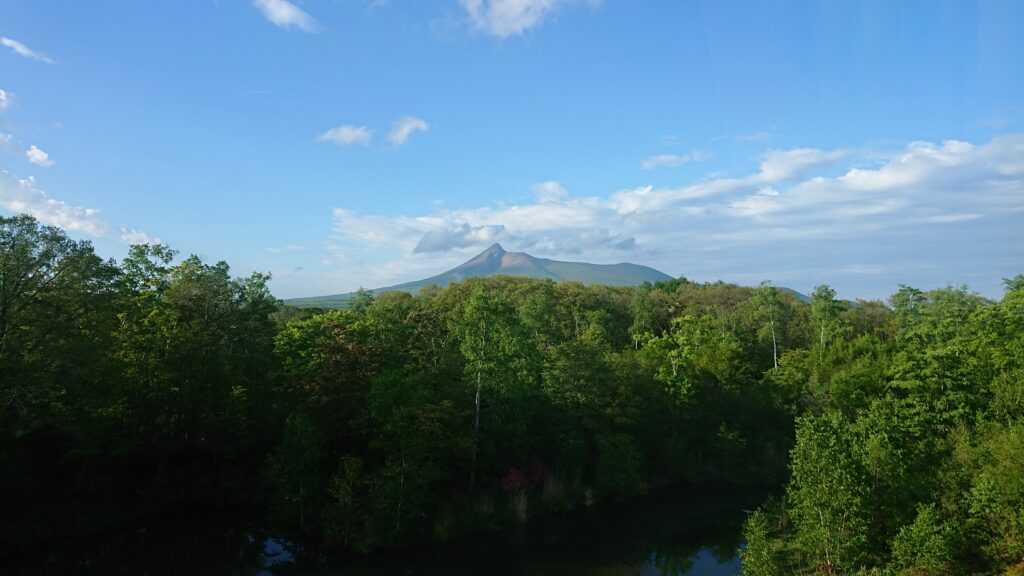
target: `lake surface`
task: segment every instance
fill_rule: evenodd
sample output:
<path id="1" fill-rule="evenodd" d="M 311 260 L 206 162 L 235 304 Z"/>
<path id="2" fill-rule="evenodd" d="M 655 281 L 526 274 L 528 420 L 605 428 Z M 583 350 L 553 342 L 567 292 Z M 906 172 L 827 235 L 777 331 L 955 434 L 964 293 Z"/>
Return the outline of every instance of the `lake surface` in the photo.
<path id="1" fill-rule="evenodd" d="M 723 576 L 739 574 L 740 526 L 746 514 L 742 510 L 755 508 L 766 496 L 766 492 L 726 486 L 673 486 L 621 502 L 606 503 L 537 518 L 526 524 L 474 535 L 448 543 L 355 558 L 302 552 L 299 548 L 268 533 L 254 513 L 228 512 L 180 515 L 147 520 L 121 532 L 58 545 L 25 560 L 25 565 L 14 568 L 17 574 L 88 574 L 290 576 L 394 576 L 445 575 L 616 576 L 620 575 Z"/>

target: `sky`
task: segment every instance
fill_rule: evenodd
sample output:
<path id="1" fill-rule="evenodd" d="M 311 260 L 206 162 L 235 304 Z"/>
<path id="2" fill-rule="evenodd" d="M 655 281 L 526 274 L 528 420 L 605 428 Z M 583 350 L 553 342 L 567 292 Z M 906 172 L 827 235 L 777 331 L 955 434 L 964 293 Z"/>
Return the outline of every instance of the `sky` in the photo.
<path id="1" fill-rule="evenodd" d="M 24 212 L 92 243 L 102 256 L 120 259 L 132 243 L 161 242 L 180 252 L 230 264 L 235 275 L 271 272 L 273 293 L 283 298 L 340 293 L 420 279 L 456 266 L 494 243 L 542 257 L 602 263 L 635 262 L 696 281 L 771 282 L 807 293 L 826 282 L 843 298 L 885 299 L 904 284 L 924 289 L 963 284 L 991 298 L 1002 295 L 1002 279 L 1024 272 L 1024 2 L 665 0 L 192 0 L 184 2 L 5 0 L 0 4 L 0 216 Z"/>

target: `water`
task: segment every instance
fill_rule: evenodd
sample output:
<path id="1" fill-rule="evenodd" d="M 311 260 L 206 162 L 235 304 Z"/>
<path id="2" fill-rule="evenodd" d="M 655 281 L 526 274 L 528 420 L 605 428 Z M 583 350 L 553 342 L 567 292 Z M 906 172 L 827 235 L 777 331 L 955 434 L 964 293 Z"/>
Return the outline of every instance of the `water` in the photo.
<path id="1" fill-rule="evenodd" d="M 301 552 L 300 548 L 265 531 L 257 514 L 226 512 L 182 515 L 151 520 L 120 532 L 57 545 L 25 561 L 14 573 L 35 574 L 77 573 L 88 574 L 290 576 L 417 576 L 421 575 L 570 576 L 640 575 L 645 576 L 725 576 L 739 573 L 740 526 L 745 515 L 743 510 L 755 507 L 765 496 L 765 492 L 724 486 L 702 487 L 676 486 L 622 502 L 606 503 L 538 518 L 527 524 L 466 537 L 452 542 L 396 552 L 384 552 L 358 558 Z"/>

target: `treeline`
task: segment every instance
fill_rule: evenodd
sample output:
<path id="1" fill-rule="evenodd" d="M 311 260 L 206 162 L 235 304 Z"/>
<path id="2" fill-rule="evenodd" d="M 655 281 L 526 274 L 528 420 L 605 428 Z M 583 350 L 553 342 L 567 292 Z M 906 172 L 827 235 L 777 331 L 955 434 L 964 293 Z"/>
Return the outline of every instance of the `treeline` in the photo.
<path id="1" fill-rule="evenodd" d="M 785 458 L 793 435 L 788 392 L 763 385 L 758 376 L 772 357 L 751 318 L 751 290 L 723 285 L 701 286 L 680 282 L 637 290 L 503 277 L 472 280 L 412 296 L 406 293 L 365 294 L 346 310 L 321 313 L 288 323 L 276 337 L 276 350 L 292 402 L 279 445 L 270 455 L 268 472 L 274 511 L 292 524 L 343 546 L 362 549 L 454 534 L 502 520 L 521 520 L 532 514 L 601 498 L 630 495 L 654 483 L 682 480 L 779 483 L 785 477 Z M 792 335 L 780 326 L 777 339 L 788 344 Z"/>
<path id="2" fill-rule="evenodd" d="M 671 480 L 782 483 L 793 431 L 792 391 L 772 386 L 760 376 L 774 362 L 767 320 L 774 318 L 776 346 L 781 351 L 806 345 L 809 309 L 774 289 L 768 301 L 753 299 L 754 290 L 721 284 L 697 285 L 681 280 L 635 290 L 510 278 L 475 280 L 419 293 L 362 294 L 346 311 L 312 311 L 284 308 L 268 291 L 264 275 L 233 279 L 225 263 L 210 265 L 195 257 L 179 260 L 164 246 L 135 246 L 122 262 L 104 261 L 88 245 L 24 216 L 0 220 L 0 498 L 3 542 L 26 543 L 114 526 L 139 514 L 186 506 L 262 505 L 276 521 L 314 541 L 357 550 L 432 540 L 597 499 L 628 495 Z"/>
<path id="3" fill-rule="evenodd" d="M 265 275 L 233 280 L 226 264 L 207 265 L 194 256 L 172 265 L 174 253 L 164 246 L 135 246 L 121 263 L 99 259 L 89 242 L 73 241 L 57 228 L 43 226 L 28 216 L 0 219 L 0 511 L 0 552 L 12 547 L 112 527 L 145 512 L 183 504 L 210 505 L 255 501 L 264 455 L 278 442 L 283 398 L 273 346 L 279 302 L 268 292 Z"/>
<path id="4" fill-rule="evenodd" d="M 358 551 L 438 539 L 599 499 L 626 496 L 660 483 L 716 481 L 788 485 L 786 496 L 753 516 L 747 526 L 746 570 L 766 574 L 890 565 L 929 566 L 908 551 L 925 549 L 914 538 L 950 544 L 941 565 L 993 569 L 1018 562 L 1021 528 L 1021 280 L 999 304 L 955 288 L 926 294 L 907 289 L 894 296 L 892 309 L 878 302 L 841 303 L 827 286 L 818 287 L 810 304 L 767 284 L 756 289 L 676 280 L 632 289 L 503 277 L 474 280 L 412 294 L 362 294 L 344 311 L 313 311 L 282 307 L 267 289 L 266 275 L 232 278 L 225 263 L 209 265 L 194 256 L 180 261 L 164 246 L 135 246 L 121 263 L 99 259 L 90 246 L 26 216 L 0 219 L 0 509 L 4 510 L 0 539 L 18 545 L 114 526 L 135 515 L 184 506 L 263 505 L 274 521 L 311 541 Z"/>
<path id="5" fill-rule="evenodd" d="M 1006 293 L 1001 302 L 992 302 L 960 288 L 926 292 L 903 286 L 891 299 L 892 311 L 884 310 L 869 331 L 844 320 L 841 311 L 824 311 L 831 305 L 816 298 L 813 304 L 822 338 L 810 349 L 783 352 L 778 368 L 764 374 L 768 385 L 803 390 L 790 466 L 792 473 L 783 498 L 769 502 L 748 519 L 745 528 L 744 574 L 758 576 L 804 573 L 875 573 L 926 575 L 997 573 L 1024 574 L 1024 275 L 1006 281 Z"/>

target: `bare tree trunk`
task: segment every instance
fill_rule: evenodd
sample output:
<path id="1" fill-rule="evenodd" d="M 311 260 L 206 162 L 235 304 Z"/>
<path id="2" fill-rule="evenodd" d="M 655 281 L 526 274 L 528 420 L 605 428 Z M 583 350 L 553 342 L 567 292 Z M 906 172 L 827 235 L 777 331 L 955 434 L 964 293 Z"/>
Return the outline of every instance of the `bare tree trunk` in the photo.
<path id="1" fill-rule="evenodd" d="M 774 326 L 774 319 L 772 319 L 770 323 L 771 327 L 772 338 L 773 344 L 773 353 L 774 367 L 777 368 L 778 366 L 778 358 L 776 336 Z"/>
<path id="2" fill-rule="evenodd" d="M 478 446 L 478 441 L 480 414 L 481 388 L 482 379 L 481 379 L 481 370 L 477 370 L 477 384 L 475 398 L 474 438 L 473 441 L 472 462 L 470 476 L 470 492 L 472 492 L 474 487 Z"/>

